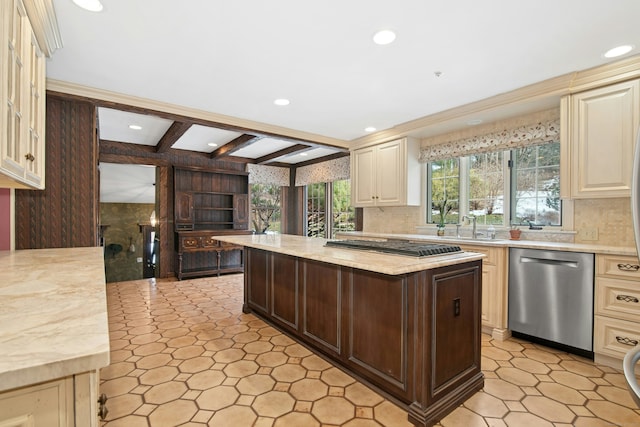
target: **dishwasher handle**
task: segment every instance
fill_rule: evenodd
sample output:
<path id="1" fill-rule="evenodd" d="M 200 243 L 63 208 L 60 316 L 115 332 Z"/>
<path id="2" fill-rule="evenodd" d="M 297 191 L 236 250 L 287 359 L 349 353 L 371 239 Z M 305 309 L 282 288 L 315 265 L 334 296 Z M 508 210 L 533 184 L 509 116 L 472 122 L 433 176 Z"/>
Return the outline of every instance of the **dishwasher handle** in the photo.
<path id="1" fill-rule="evenodd" d="M 574 261 L 562 260 L 558 260 L 539 258 L 522 256 L 519 261 L 522 263 L 533 263 L 544 264 L 548 265 L 561 266 L 573 268 L 578 268 L 578 262 Z"/>

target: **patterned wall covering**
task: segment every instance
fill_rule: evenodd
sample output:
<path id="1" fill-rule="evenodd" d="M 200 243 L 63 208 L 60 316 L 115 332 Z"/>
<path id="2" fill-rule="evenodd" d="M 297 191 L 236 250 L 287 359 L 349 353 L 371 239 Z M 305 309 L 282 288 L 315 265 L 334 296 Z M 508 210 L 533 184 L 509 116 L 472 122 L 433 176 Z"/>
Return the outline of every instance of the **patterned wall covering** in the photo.
<path id="1" fill-rule="evenodd" d="M 304 186 L 315 183 L 324 182 L 330 182 L 350 178 L 350 156 L 346 156 L 340 158 L 298 168 L 296 172 L 296 186 Z"/>
<path id="2" fill-rule="evenodd" d="M 283 186 L 289 186 L 290 180 L 290 170 L 287 168 L 262 165 L 247 164 L 247 170 L 249 173 L 249 183 L 252 184 L 256 183 L 263 184 L 271 184 Z"/>
<path id="3" fill-rule="evenodd" d="M 149 224 L 151 214 L 155 208 L 154 204 L 100 203 L 100 224 L 109 226 L 104 233 L 105 248 L 110 244 L 117 244 L 122 246 L 122 252 L 115 253 L 105 250 L 105 273 L 107 282 L 113 282 L 143 279 L 143 264 L 137 262 L 137 257 L 143 257 L 142 236 L 138 223 Z M 136 251 L 130 253 L 130 238 Z"/>
<path id="4" fill-rule="evenodd" d="M 523 117 L 499 122 L 488 127 L 473 128 L 465 131 L 422 140 L 419 160 L 423 163 L 466 155 L 474 153 L 480 153 L 499 150 L 505 150 L 528 145 L 536 145 L 549 142 L 553 142 L 559 139 L 560 126 L 559 109 L 554 109 Z M 497 126 L 501 126 L 501 130 L 495 130 Z M 476 134 L 469 135 L 472 131 Z M 528 122 L 526 125 L 521 122 Z M 492 127 L 494 131 L 489 131 Z"/>

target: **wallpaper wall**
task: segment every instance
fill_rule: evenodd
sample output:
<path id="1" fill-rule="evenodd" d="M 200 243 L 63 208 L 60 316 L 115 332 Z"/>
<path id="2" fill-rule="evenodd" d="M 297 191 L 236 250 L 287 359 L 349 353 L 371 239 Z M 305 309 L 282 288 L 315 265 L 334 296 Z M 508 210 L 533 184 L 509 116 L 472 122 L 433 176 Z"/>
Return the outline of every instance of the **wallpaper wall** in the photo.
<path id="1" fill-rule="evenodd" d="M 104 233 L 106 283 L 143 279 L 143 264 L 136 261 L 138 257 L 142 257 L 142 236 L 138 224 L 148 224 L 154 208 L 154 204 L 100 203 L 100 225 L 108 225 Z M 110 244 L 120 245 L 122 248 L 120 252 L 114 252 L 107 249 Z M 135 246 L 134 251 L 130 251 L 131 245 Z"/>

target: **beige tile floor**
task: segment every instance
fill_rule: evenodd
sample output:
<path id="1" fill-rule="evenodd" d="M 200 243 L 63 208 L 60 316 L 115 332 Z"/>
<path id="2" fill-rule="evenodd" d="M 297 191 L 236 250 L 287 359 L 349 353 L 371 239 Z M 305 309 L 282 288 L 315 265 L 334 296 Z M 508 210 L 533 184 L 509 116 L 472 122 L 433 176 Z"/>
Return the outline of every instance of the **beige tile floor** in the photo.
<path id="1" fill-rule="evenodd" d="M 163 427 L 167 426 L 274 427 L 340 426 L 349 427 L 382 426 L 409 426 L 405 411 L 254 316 L 241 312 L 243 275 L 236 275 L 180 281 L 144 280 L 107 284 L 112 364 L 101 371 L 101 392 L 107 393 L 109 413 L 103 427 Z M 482 368 L 485 375 L 485 387 L 440 422 L 441 427 L 507 426 L 511 427 L 532 426 L 640 426 L 640 410 L 633 403 L 620 372 L 582 358 L 520 340 L 496 341 L 485 335 L 482 346 Z"/>

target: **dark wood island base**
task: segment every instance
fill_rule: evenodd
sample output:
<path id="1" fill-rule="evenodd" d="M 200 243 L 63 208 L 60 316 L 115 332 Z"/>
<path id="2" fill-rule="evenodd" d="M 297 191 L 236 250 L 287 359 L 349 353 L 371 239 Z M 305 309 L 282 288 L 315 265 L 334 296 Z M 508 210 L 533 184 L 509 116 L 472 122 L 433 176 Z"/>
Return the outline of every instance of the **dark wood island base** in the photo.
<path id="1" fill-rule="evenodd" d="M 472 395 L 483 387 L 484 381 L 480 366 L 481 331 L 481 260 L 476 260 L 396 275 L 385 274 L 249 247 L 245 247 L 245 296 L 243 311 L 255 313 L 296 339 L 319 352 L 396 399 L 407 407 L 409 421 L 418 426 L 432 426 Z"/>

